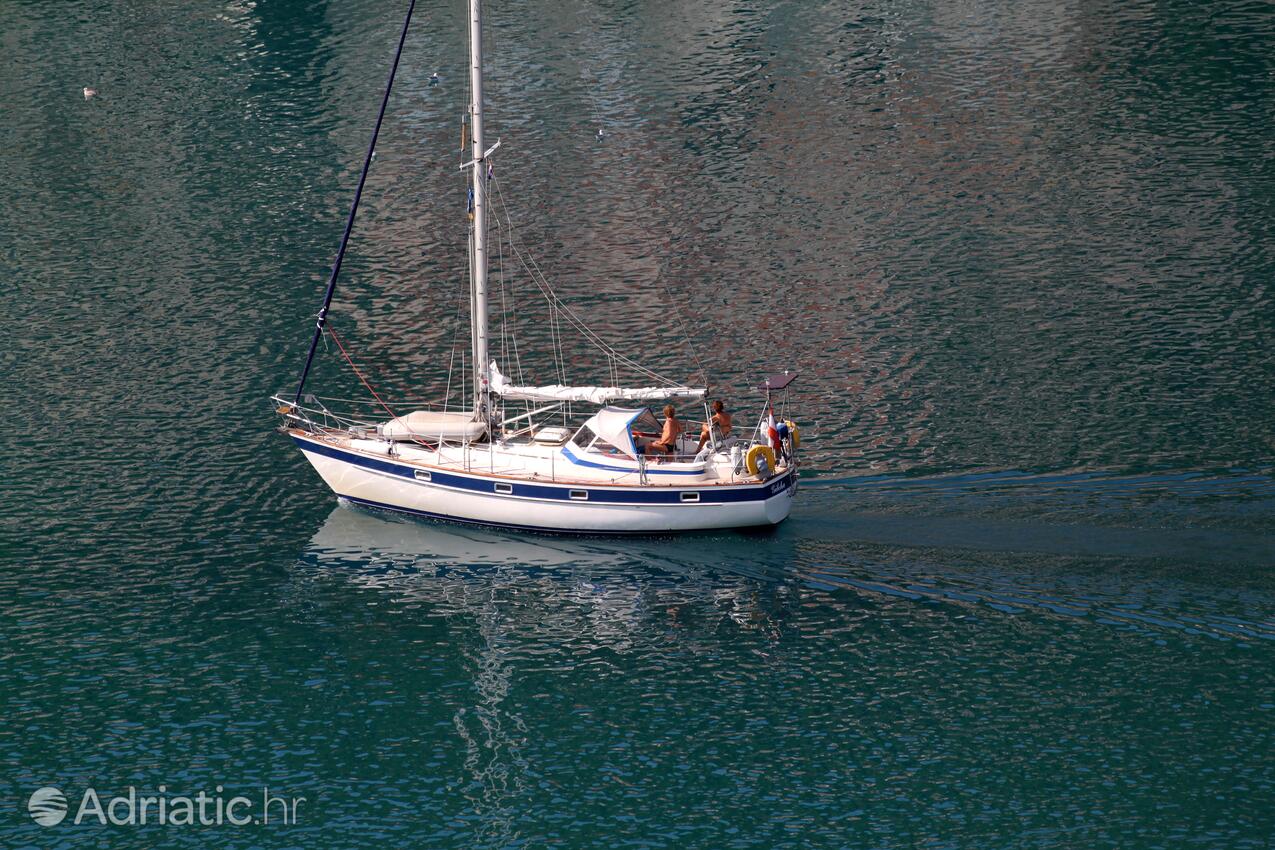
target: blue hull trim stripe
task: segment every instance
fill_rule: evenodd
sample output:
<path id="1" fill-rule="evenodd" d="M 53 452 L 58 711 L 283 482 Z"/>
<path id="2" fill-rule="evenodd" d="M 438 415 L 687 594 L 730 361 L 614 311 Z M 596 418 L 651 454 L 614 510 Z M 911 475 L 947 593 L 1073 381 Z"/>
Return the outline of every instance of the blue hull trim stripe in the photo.
<path id="1" fill-rule="evenodd" d="M 579 483 L 568 487 L 517 482 L 502 478 L 498 483 L 512 485 L 512 493 L 497 495 L 581 503 L 628 504 L 681 504 L 690 507 L 711 504 L 763 501 L 783 494 L 795 484 L 794 474 L 788 473 L 763 485 L 725 487 L 712 484 L 701 488 L 689 486 L 630 489 L 591 486 Z M 417 467 L 372 457 L 294 436 L 293 439 L 301 450 L 338 460 L 349 464 L 414 481 Z M 448 488 L 495 495 L 496 480 L 446 472 L 430 467 L 430 484 Z M 699 502 L 681 502 L 683 492 L 696 492 L 700 494 Z M 570 493 L 583 489 L 588 491 L 588 502 L 572 499 Z"/>
<path id="2" fill-rule="evenodd" d="M 639 472 L 637 467 L 626 467 L 603 464 L 585 460 L 575 455 L 568 446 L 564 446 L 560 453 L 574 464 L 587 467 L 611 471 L 635 474 Z M 702 475 L 702 470 L 665 470 L 648 466 L 647 475 Z"/>

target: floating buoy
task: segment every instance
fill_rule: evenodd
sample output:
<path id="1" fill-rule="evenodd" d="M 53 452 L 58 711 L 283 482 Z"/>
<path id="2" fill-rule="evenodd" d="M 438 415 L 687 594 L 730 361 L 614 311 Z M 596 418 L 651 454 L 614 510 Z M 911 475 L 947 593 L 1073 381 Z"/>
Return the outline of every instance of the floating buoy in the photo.
<path id="1" fill-rule="evenodd" d="M 759 444 L 751 447 L 745 456 L 745 467 L 750 475 L 762 475 L 762 468 L 758 461 L 764 460 L 765 468 L 765 474 L 761 477 L 768 477 L 774 472 L 776 461 L 774 450 L 769 446 Z"/>

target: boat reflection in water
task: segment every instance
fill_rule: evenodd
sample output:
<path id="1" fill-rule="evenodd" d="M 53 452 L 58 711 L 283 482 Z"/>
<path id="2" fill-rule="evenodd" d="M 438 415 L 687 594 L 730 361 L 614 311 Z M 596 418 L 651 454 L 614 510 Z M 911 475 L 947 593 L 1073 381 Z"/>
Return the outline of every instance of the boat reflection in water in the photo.
<path id="1" fill-rule="evenodd" d="M 802 518 L 777 529 L 749 534 L 731 533 L 622 539 L 537 536 L 415 521 L 339 506 L 315 535 L 305 558 L 323 571 L 338 571 L 343 581 L 393 590 L 435 607 L 445 603 L 451 589 L 462 586 L 467 598 L 484 587 L 564 617 L 584 604 L 598 627 L 638 629 L 656 611 L 671 611 L 685 619 L 693 608 L 717 617 L 728 600 L 732 620 L 773 629 L 795 625 L 791 613 L 796 606 L 815 601 L 828 620 L 858 619 L 865 605 L 936 603 L 971 612 L 1020 614 L 1155 632 L 1202 633 L 1225 639 L 1275 638 L 1265 612 L 1270 598 L 1260 581 L 1256 598 L 1249 564 L 1269 561 L 1275 545 L 1269 537 L 1226 530 L 1145 530 L 999 520 L 973 516 L 906 515 L 895 512 L 854 513 L 839 493 L 814 491 Z"/>
<path id="2" fill-rule="evenodd" d="M 325 560 L 340 560 L 348 566 L 364 559 L 370 564 L 384 564 L 388 558 L 401 566 L 413 564 L 421 571 L 436 573 L 470 570 L 477 577 L 484 567 L 518 567 L 531 572 L 575 571 L 592 567 L 606 573 L 610 568 L 642 566 L 654 571 L 666 570 L 683 576 L 740 575 L 761 578 L 773 573 L 764 563 L 775 563 L 785 550 L 791 552 L 791 537 L 771 528 L 748 532 L 733 531 L 687 536 L 658 536 L 631 538 L 558 536 L 508 532 L 476 526 L 424 522 L 386 512 L 366 510 L 343 502 L 337 506 L 312 538 L 309 551 Z"/>
<path id="3" fill-rule="evenodd" d="M 644 621 L 656 616 L 663 622 L 699 602 L 741 624 L 757 627 L 777 616 L 790 592 L 778 566 L 793 556 L 793 537 L 780 531 L 730 532 L 628 539 L 564 537 L 498 531 L 479 527 L 420 522 L 341 503 L 316 533 L 301 560 L 321 575 L 393 594 L 397 602 L 418 602 L 428 606 L 431 615 L 474 613 L 495 602 L 509 605 L 503 614 L 516 629 L 537 632 L 570 630 L 574 644 L 586 633 L 603 643 L 642 628 Z"/>
<path id="4" fill-rule="evenodd" d="M 1223 564 L 1209 566 L 1210 583 L 1170 568 L 1166 558 L 1129 556 L 1130 538 L 1087 528 L 1083 547 L 1055 528 L 1056 543 L 1025 553 L 1015 523 L 968 517 L 856 515 L 843 494 L 815 492 L 809 511 L 767 536 L 713 535 L 636 539 L 533 536 L 413 521 L 339 505 L 313 537 L 287 587 L 300 627 L 324 629 L 322 646 L 337 645 L 339 660 L 364 666 L 369 681 L 382 682 L 394 720 L 420 741 L 420 763 L 464 796 L 452 822 L 470 830 L 464 846 L 511 846 L 525 837 L 524 811 L 580 782 L 630 781 L 663 805 L 680 791 L 674 772 L 643 773 L 627 736 L 640 729 L 650 745 L 691 763 L 700 739 L 727 752 L 736 735 L 777 736 L 766 745 L 807 760 L 828 757 L 827 738 L 802 732 L 835 721 L 843 741 L 877 725 L 930 731 L 967 710 L 970 689 L 996 700 L 1012 692 L 1034 707 L 1043 691 L 1062 706 L 1073 692 L 1070 677 L 1059 678 L 1039 647 L 1111 646 L 1113 682 L 1148 676 L 1169 684 L 1225 640 L 1256 648 L 1274 638 L 1269 591 Z M 931 757 L 933 739 L 918 733 L 905 751 L 909 758 Z M 805 720 L 794 720 L 793 705 L 814 707 Z M 1107 731 L 1121 741 L 1128 731 L 1118 724 Z M 879 751 L 864 743 L 862 764 Z M 1020 664 L 996 664 L 1006 657 L 1029 659 Z M 548 786 L 549 776 L 571 778 Z"/>
<path id="5" fill-rule="evenodd" d="M 536 536 L 418 521 L 339 504 L 315 534 L 294 571 L 289 591 L 308 622 L 342 622 L 343 638 L 356 646 L 373 639 L 378 651 L 367 662 L 388 671 L 396 693 L 413 696 L 435 734 L 433 765 L 447 765 L 447 780 L 465 788 L 466 807 L 458 817 L 473 830 L 468 846 L 509 846 L 520 835 L 520 813 L 543 789 L 543 781 L 529 765 L 538 759 L 557 764 L 537 743 L 558 736 L 569 742 L 573 733 L 554 724 L 590 723 L 600 681 L 623 692 L 641 682 L 638 693 L 708 685 L 730 657 L 742 651 L 754 662 L 793 651 L 783 637 L 799 618 L 806 592 L 799 584 L 757 579 L 767 560 L 781 561 L 791 539 L 781 535 L 719 534 L 633 539 Z M 624 700 L 614 711 L 639 711 Z"/>

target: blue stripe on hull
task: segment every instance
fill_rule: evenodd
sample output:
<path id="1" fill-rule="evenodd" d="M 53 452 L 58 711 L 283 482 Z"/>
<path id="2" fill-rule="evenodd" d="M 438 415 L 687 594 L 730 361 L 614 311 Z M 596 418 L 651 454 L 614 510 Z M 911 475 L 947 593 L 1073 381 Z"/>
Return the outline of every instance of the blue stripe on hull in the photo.
<path id="1" fill-rule="evenodd" d="M 496 494 L 494 480 L 440 471 L 431 467 L 429 471 L 432 485 L 488 494 L 559 501 L 584 501 L 571 499 L 571 490 L 588 490 L 587 503 L 620 504 L 683 504 L 687 506 L 755 501 L 763 501 L 782 494 L 795 485 L 795 477 L 791 471 L 773 481 L 760 485 L 723 487 L 719 485 L 664 487 L 645 489 L 623 489 L 578 483 L 569 487 L 524 483 L 503 479 L 498 483 L 512 485 L 512 494 Z M 415 481 L 415 471 L 422 468 L 372 457 L 294 436 L 294 440 L 303 452 L 311 452 L 357 466 Z M 701 495 L 698 502 L 681 502 L 682 492 L 696 492 Z"/>
<path id="2" fill-rule="evenodd" d="M 574 464 L 586 467 L 632 474 L 637 474 L 640 470 L 635 467 L 627 467 L 604 464 L 585 460 L 576 455 L 568 442 L 559 453 Z M 648 467 L 647 471 L 648 475 L 701 475 L 703 470 L 671 470 Z"/>

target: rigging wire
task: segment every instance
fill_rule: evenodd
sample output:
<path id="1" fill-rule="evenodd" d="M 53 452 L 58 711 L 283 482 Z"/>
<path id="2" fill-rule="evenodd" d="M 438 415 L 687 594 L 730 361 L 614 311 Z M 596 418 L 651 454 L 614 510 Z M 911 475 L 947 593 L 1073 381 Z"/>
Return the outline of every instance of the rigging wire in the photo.
<path id="1" fill-rule="evenodd" d="M 512 220 L 500 186 L 489 166 L 485 178 L 493 184 L 507 224 L 503 227 L 494 203 L 492 216 L 497 230 L 508 240 L 510 252 L 530 277 L 550 308 L 550 331 L 553 341 L 557 370 L 562 383 L 567 384 L 565 341 L 562 324 L 564 320 L 605 356 L 614 382 L 618 386 L 620 364 L 655 381 L 671 386 L 679 383 L 621 354 L 588 326 L 572 308 L 555 292 L 533 257 L 516 245 Z M 411 0 L 372 137 L 327 289 L 294 403 L 299 403 L 320 338 L 327 349 L 327 335 L 331 337 L 344 359 L 374 401 L 350 400 L 359 405 L 378 406 L 392 419 L 398 419 L 397 414 L 356 363 L 349 350 L 328 318 L 336 284 L 352 231 L 404 45 L 416 0 Z M 511 328 L 508 300 L 515 303 L 514 285 L 517 275 L 511 273 L 509 283 L 505 281 L 503 244 L 498 237 L 500 302 L 502 307 L 502 357 L 507 358 L 511 346 L 519 381 L 524 380 L 515 325 Z M 454 304 L 453 333 L 443 411 L 450 405 L 455 369 L 455 357 L 460 335 L 460 317 L 464 300 L 460 287 L 452 286 Z M 402 192 L 382 208 L 369 210 L 374 219 L 379 219 L 409 200 L 415 200 L 411 193 Z M 467 384 L 466 351 L 462 346 L 461 398 L 468 398 Z M 689 337 L 680 310 L 665 282 L 661 280 L 670 301 L 679 311 L 677 317 L 681 330 L 689 343 Z M 428 448 L 434 447 L 413 434 L 407 439 Z M 472 305 L 473 275 L 474 269 L 471 240 L 470 285 Z M 395 403 L 415 406 L 418 402 L 395 399 Z M 569 402 L 564 411 L 564 425 L 571 415 Z M 695 358 L 703 374 L 703 366 L 696 353 Z M 348 420 L 365 427 L 371 423 Z"/>
<path id="2" fill-rule="evenodd" d="M 671 305 L 683 337 L 682 342 L 684 349 L 690 353 L 699 371 L 699 377 L 704 384 L 708 385 L 708 374 L 700 357 L 699 352 L 687 327 L 682 306 L 675 298 L 664 277 L 668 264 L 667 255 L 656 276 L 667 296 L 667 303 Z M 605 123 L 602 111 L 602 104 L 606 101 L 605 94 L 609 86 L 594 68 L 580 65 L 579 71 L 586 81 L 590 109 L 601 140 L 602 129 Z M 604 29 L 603 23 L 597 19 L 592 8 L 584 16 L 590 25 L 600 36 Z M 596 41 L 605 43 L 603 39 L 599 38 Z M 617 78 L 613 74 L 611 83 Z M 602 93 L 603 97 L 599 98 L 597 93 Z M 615 380 L 618 385 L 618 377 Z"/>
<path id="3" fill-rule="evenodd" d="M 510 333 L 510 340 L 513 353 L 516 372 L 520 384 L 525 382 L 517 340 L 516 326 Z M 510 300 L 516 311 L 517 305 L 515 285 L 516 276 L 510 275 L 508 284 Z M 497 239 L 501 256 L 502 286 L 503 282 L 504 242 L 499 238 Z M 507 310 L 505 316 L 505 322 L 510 314 Z M 499 229 L 502 235 L 504 233 L 503 229 Z M 503 290 L 502 292 L 502 309 L 503 307 Z"/>
<path id="4" fill-rule="evenodd" d="M 605 354 L 641 375 L 669 386 L 678 386 L 679 382 L 644 366 L 622 354 L 595 332 L 555 293 L 534 259 L 520 249 L 515 241 L 512 222 L 499 180 L 493 177 L 493 182 L 500 205 L 505 213 L 505 222 L 511 251 L 550 305 L 556 306 L 560 314 L 593 345 Z"/>
<path id="5" fill-rule="evenodd" d="M 453 378 L 457 343 L 460 331 L 461 300 L 459 290 L 453 293 L 453 298 L 455 306 L 453 318 L 453 332 L 449 362 L 448 375 L 444 397 L 444 412 L 446 412 L 450 404 L 452 382 Z"/>
<path id="6" fill-rule="evenodd" d="M 661 264 L 661 269 L 657 274 L 657 278 L 665 292 L 669 303 L 674 307 L 673 311 L 683 335 L 683 343 L 695 361 L 701 381 L 707 386 L 708 382 L 708 375 L 697 349 L 686 326 L 681 306 L 674 298 L 663 273 L 668 264 L 666 259 Z"/>
<path id="7" fill-rule="evenodd" d="M 331 323 L 327 324 L 326 331 L 331 337 L 357 377 L 380 405 L 392 419 L 397 417 L 394 413 L 359 369 L 343 344 Z"/>
<path id="8" fill-rule="evenodd" d="M 497 229 L 504 232 L 511 252 L 548 303 L 550 310 L 550 328 L 558 375 L 564 385 L 567 381 L 562 323 L 563 319 L 606 356 L 613 381 L 618 385 L 620 364 L 652 380 L 670 386 L 677 386 L 679 382 L 649 368 L 622 354 L 591 329 L 569 305 L 558 296 L 532 256 L 516 245 L 513 224 L 500 182 L 489 169 L 486 180 L 492 183 L 505 218 L 503 227 L 499 215 L 493 215 Z M 296 402 L 300 400 L 319 340 L 323 337 L 328 313 L 373 156 L 414 10 L 415 0 L 410 0 L 382 101 L 338 253 L 333 265 L 323 306 L 318 315 L 314 336 L 296 393 Z M 508 315 L 503 267 L 504 259 L 503 246 L 498 239 L 502 316 L 502 357 L 508 357 L 507 336 L 512 338 L 515 366 L 521 382 L 523 377 L 516 332 L 508 331 Z M 679 327 L 703 379 L 707 383 L 707 373 L 691 340 L 681 309 L 661 274 L 660 283 L 674 308 Z M 444 409 L 449 405 L 454 374 L 455 356 L 459 334 L 460 294 L 458 290 L 455 295 L 456 307 L 447 383 L 444 398 Z M 380 405 L 393 417 L 393 413 L 355 364 L 334 330 L 330 330 L 333 339 L 355 373 Z M 407 193 L 403 193 L 387 207 L 393 208 L 403 201 Z M 472 104 L 472 80 L 467 80 L 468 98 Z M 471 243 L 470 288 L 472 294 L 473 256 Z M 462 119 L 462 156 L 464 155 L 465 123 Z M 465 355 L 462 351 L 462 373 L 465 373 Z"/>

